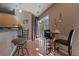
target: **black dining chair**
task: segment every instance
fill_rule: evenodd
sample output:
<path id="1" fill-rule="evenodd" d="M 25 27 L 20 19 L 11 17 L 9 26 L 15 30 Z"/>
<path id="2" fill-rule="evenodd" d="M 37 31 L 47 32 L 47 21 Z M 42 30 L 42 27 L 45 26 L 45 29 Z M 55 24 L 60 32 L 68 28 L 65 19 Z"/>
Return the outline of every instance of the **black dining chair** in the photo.
<path id="1" fill-rule="evenodd" d="M 51 49 L 50 44 L 52 38 L 50 34 L 50 30 L 49 29 L 45 29 L 47 30 L 44 30 L 44 35 L 46 46 L 46 52 L 49 50 Z M 49 51 L 50 52 L 45 54 L 47 55 L 48 54 L 51 52 Z"/>
<path id="2" fill-rule="evenodd" d="M 46 30 L 44 30 L 44 37 L 47 39 L 51 39 L 50 30 L 48 29 Z"/>
<path id="3" fill-rule="evenodd" d="M 59 50 L 60 48 L 58 45 L 57 49 L 56 48 L 56 44 L 60 44 L 66 46 L 67 46 L 68 50 L 68 54 L 69 56 L 72 55 L 72 42 L 73 36 L 75 31 L 72 29 L 71 29 L 67 40 L 61 39 L 56 39 L 54 42 L 55 51 L 56 50 Z"/>

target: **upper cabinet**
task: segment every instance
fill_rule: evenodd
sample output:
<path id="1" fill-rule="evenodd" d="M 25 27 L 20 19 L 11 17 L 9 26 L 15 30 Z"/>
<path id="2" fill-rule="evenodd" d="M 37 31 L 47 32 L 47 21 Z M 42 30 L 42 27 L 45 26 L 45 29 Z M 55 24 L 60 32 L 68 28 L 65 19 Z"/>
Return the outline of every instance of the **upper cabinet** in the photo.
<path id="1" fill-rule="evenodd" d="M 16 15 L 15 14 L 15 9 L 7 8 L 0 7 L 0 27 L 13 27 L 17 26 L 18 21 L 16 20 L 18 19 Z"/>
<path id="2" fill-rule="evenodd" d="M 0 27 L 13 27 L 17 26 L 18 23 L 17 18 L 18 20 L 17 16 L 5 13 L 0 13 Z"/>

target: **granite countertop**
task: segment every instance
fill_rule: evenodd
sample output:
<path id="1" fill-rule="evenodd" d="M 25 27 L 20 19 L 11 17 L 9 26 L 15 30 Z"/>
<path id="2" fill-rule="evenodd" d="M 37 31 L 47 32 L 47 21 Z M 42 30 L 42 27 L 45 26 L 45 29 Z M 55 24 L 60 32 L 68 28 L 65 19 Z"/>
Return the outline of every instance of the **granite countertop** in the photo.
<path id="1" fill-rule="evenodd" d="M 0 32 L 4 32 L 11 31 L 17 31 L 18 29 L 18 27 L 0 27 Z"/>

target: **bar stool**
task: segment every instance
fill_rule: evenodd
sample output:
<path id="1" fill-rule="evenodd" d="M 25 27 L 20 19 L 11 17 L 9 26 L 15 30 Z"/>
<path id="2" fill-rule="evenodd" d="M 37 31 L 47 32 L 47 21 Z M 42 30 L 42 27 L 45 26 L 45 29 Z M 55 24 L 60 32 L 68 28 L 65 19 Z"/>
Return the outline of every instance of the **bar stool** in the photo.
<path id="1" fill-rule="evenodd" d="M 13 39 L 12 42 L 17 48 L 16 47 L 15 55 L 17 52 L 19 56 L 21 52 L 22 55 L 21 56 L 27 55 L 23 52 L 25 52 L 24 49 L 26 50 L 27 54 L 28 55 L 29 55 L 28 51 L 25 45 L 26 43 L 26 41 L 21 38 L 15 38 L 17 39 Z M 20 50 L 21 50 L 21 51 L 20 52 Z"/>

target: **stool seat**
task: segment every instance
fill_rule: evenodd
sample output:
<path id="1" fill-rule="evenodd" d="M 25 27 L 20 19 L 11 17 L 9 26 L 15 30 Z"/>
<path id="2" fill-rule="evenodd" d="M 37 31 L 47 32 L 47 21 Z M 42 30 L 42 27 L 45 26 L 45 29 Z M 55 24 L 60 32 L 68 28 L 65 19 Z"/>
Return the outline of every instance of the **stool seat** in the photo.
<path id="1" fill-rule="evenodd" d="M 20 55 L 19 52 L 23 52 L 22 53 L 22 55 L 25 55 L 23 51 L 23 49 L 26 49 L 27 53 L 28 53 L 27 49 L 25 45 L 26 44 L 26 40 L 25 40 L 22 38 L 15 38 L 17 39 L 13 39 L 12 42 L 16 47 L 17 45 L 17 48 L 15 54 L 18 50 L 18 55 Z M 20 50 L 21 48 L 21 51 Z"/>
<path id="2" fill-rule="evenodd" d="M 13 39 L 12 42 L 14 45 L 21 45 L 25 43 L 25 42 L 26 41 L 21 38 L 15 38 L 17 39 Z"/>

